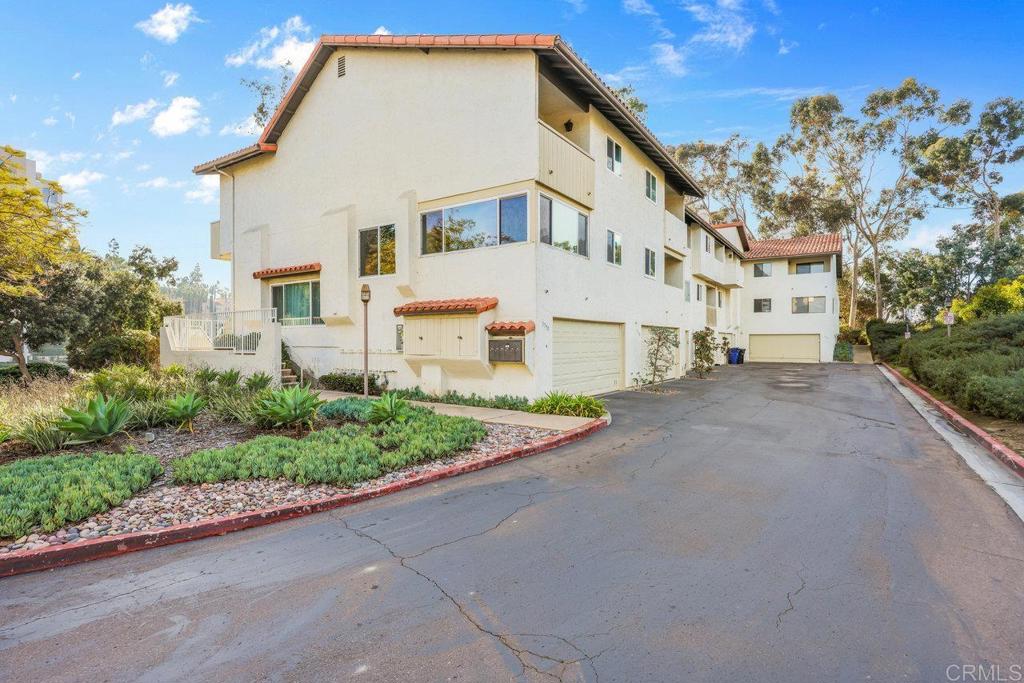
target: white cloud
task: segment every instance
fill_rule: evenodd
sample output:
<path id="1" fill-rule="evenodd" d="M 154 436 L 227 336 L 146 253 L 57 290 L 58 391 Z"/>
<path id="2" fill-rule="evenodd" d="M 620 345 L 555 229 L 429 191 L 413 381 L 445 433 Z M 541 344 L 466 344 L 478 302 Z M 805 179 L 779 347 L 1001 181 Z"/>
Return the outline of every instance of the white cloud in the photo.
<path id="1" fill-rule="evenodd" d="M 656 43 L 650 47 L 654 55 L 653 59 L 656 64 L 670 74 L 674 76 L 682 76 L 686 74 L 687 70 L 685 64 L 685 54 L 670 44 L 666 43 Z"/>
<path id="2" fill-rule="evenodd" d="M 16 103 L 17 99 L 17 94 L 12 94 L 8 96 L 11 103 Z"/>
<path id="3" fill-rule="evenodd" d="M 77 119 L 74 113 L 70 112 L 64 112 L 64 116 L 69 122 L 72 128 L 74 128 Z"/>
<path id="4" fill-rule="evenodd" d="M 192 23 L 196 23 L 200 21 L 192 6 L 184 3 L 174 4 L 169 3 L 153 14 L 146 20 L 138 22 L 135 27 L 147 35 L 161 42 L 168 44 L 174 44 Z"/>
<path id="5" fill-rule="evenodd" d="M 755 33 L 755 29 L 745 15 L 742 0 L 716 0 L 715 4 L 703 3 L 689 3 L 684 6 L 694 19 L 703 25 L 703 29 L 691 38 L 691 42 L 708 44 L 728 48 L 737 51 L 742 51 Z"/>
<path id="6" fill-rule="evenodd" d="M 43 125 L 50 127 L 54 126 L 59 122 L 54 116 L 49 116 L 42 120 Z"/>
<path id="7" fill-rule="evenodd" d="M 149 170 L 151 167 L 151 165 L 147 163 L 142 163 L 144 164 L 140 164 L 135 167 L 136 171 L 140 172 L 144 172 Z"/>
<path id="8" fill-rule="evenodd" d="M 221 135 L 232 135 L 248 137 L 258 135 L 263 131 L 256 122 L 254 115 L 235 123 L 228 124 L 222 127 L 219 133 Z"/>
<path id="9" fill-rule="evenodd" d="M 158 106 L 158 102 L 154 98 L 147 101 L 126 106 L 123 110 L 115 110 L 112 116 L 111 123 L 111 127 L 134 122 L 148 117 L 154 109 Z"/>
<path id="10" fill-rule="evenodd" d="M 239 67 L 250 64 L 265 69 L 275 69 L 284 66 L 297 73 L 307 60 L 315 45 L 316 41 L 304 39 L 310 35 L 310 27 L 302 20 L 301 16 L 295 15 L 280 25 L 261 28 L 254 40 L 234 53 L 225 57 L 225 65 Z"/>
<path id="11" fill-rule="evenodd" d="M 627 13 L 647 17 L 650 21 L 652 29 L 663 39 L 669 39 L 674 37 L 674 33 L 665 26 L 659 12 L 646 0 L 622 0 L 622 4 L 623 8 Z"/>
<path id="12" fill-rule="evenodd" d="M 777 4 L 774 0 L 762 0 L 762 4 L 767 11 L 774 15 L 780 15 L 781 11 Z"/>
<path id="13" fill-rule="evenodd" d="M 758 97 L 771 99 L 780 102 L 787 102 L 824 93 L 829 91 L 837 92 L 824 86 L 804 87 L 760 87 L 754 87 L 700 91 L 690 91 L 679 99 L 740 99 L 750 97 Z"/>
<path id="14" fill-rule="evenodd" d="M 185 197 L 186 201 L 197 203 L 208 204 L 214 203 L 219 198 L 220 179 L 218 175 L 204 175 L 197 180 L 194 189 L 190 190 L 185 193 Z"/>
<path id="15" fill-rule="evenodd" d="M 76 152 L 62 151 L 56 154 L 51 154 L 43 150 L 30 149 L 26 151 L 27 158 L 35 160 L 37 171 L 44 174 L 55 167 L 60 167 L 64 165 L 75 163 L 83 159 L 85 155 L 80 152 Z"/>
<path id="16" fill-rule="evenodd" d="M 75 173 L 59 175 L 58 181 L 65 191 L 73 192 L 83 190 L 88 186 L 104 179 L 106 176 L 102 173 L 97 172 L 86 169 Z"/>
<path id="17" fill-rule="evenodd" d="M 163 176 L 158 176 L 142 182 L 138 183 L 136 187 L 143 188 L 154 189 L 177 188 L 183 187 L 185 185 L 185 181 L 171 181 L 167 178 Z"/>
<path id="18" fill-rule="evenodd" d="M 81 76 L 81 71 L 77 71 L 71 76 L 71 80 L 78 80 Z"/>
<path id="19" fill-rule="evenodd" d="M 197 128 L 201 134 L 208 131 L 209 119 L 201 115 L 201 104 L 199 100 L 193 97 L 178 97 L 174 98 L 168 107 L 156 115 L 150 127 L 150 132 L 159 137 L 166 137 L 182 134 Z"/>
<path id="20" fill-rule="evenodd" d="M 788 54 L 793 49 L 799 46 L 799 43 L 796 41 L 788 41 L 780 38 L 779 42 L 778 53 L 780 55 L 784 55 Z"/>
<path id="21" fill-rule="evenodd" d="M 135 150 L 122 150 L 111 155 L 111 160 L 115 162 L 125 160 L 131 157 L 135 154 Z"/>
<path id="22" fill-rule="evenodd" d="M 587 7 L 587 3 L 583 0 L 563 0 L 569 7 L 572 13 L 577 14 L 581 14 L 586 11 Z"/>
<path id="23" fill-rule="evenodd" d="M 392 35 L 392 31 L 385 26 L 381 25 L 374 30 L 374 35 Z"/>
<path id="24" fill-rule="evenodd" d="M 603 74 L 603 79 L 610 85 L 614 87 L 618 87 L 629 84 L 634 84 L 644 80 L 648 77 L 649 69 L 646 65 L 630 65 L 623 68 L 616 72 L 607 73 Z"/>
<path id="25" fill-rule="evenodd" d="M 163 77 L 163 83 L 164 87 L 172 87 L 177 82 L 180 77 L 179 73 L 171 71 L 162 71 L 161 74 Z"/>

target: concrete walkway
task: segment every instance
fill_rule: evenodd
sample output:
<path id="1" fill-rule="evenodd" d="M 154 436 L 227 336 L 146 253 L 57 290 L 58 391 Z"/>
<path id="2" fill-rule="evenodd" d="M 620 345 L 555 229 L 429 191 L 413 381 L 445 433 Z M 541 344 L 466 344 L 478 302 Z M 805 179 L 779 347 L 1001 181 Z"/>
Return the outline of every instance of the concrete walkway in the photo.
<path id="1" fill-rule="evenodd" d="M 591 422 L 591 418 L 538 414 L 519 411 L 417 401 L 409 401 L 413 405 L 429 409 L 441 414 L 468 417 L 487 423 L 496 423 L 530 427 L 555 431 L 567 431 Z M 325 390 L 320 392 L 321 398 L 328 401 L 343 398 L 362 398 L 357 394 Z"/>
<path id="2" fill-rule="evenodd" d="M 870 346 L 866 345 L 853 345 L 853 362 L 856 364 L 873 364 L 873 358 L 870 350 Z"/>

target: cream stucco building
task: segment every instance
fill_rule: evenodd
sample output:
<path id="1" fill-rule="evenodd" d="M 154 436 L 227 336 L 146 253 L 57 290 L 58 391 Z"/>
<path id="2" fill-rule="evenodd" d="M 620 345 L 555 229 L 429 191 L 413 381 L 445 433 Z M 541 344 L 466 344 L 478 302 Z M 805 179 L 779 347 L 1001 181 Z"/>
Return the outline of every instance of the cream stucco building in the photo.
<path id="1" fill-rule="evenodd" d="M 250 363 L 279 363 L 266 347 L 282 336 L 298 365 L 314 374 L 362 368 L 364 314 L 359 292 L 366 284 L 372 293 L 367 312 L 371 370 L 386 372 L 391 386 L 536 397 L 553 389 L 596 394 L 626 387 L 644 371 L 645 339 L 656 326 L 676 329 L 683 340 L 707 324 L 735 344 L 758 343 L 745 289 L 753 277 L 744 255 L 751 245 L 745 228 L 716 228 L 686 208 L 702 191 L 654 136 L 558 36 L 323 36 L 257 144 L 195 167 L 196 173 L 220 175 L 220 218 L 211 225 L 211 255 L 232 262 L 232 292 L 237 313 L 231 322 L 169 320 L 161 336 L 165 359 L 220 366 L 226 354 Z M 830 360 L 839 315 L 815 316 L 822 360 Z M 690 343 L 684 340 L 670 376 L 680 376 L 690 362 Z M 780 322 L 755 328 L 759 335 L 804 332 Z M 822 284 L 822 296 L 834 297 L 838 259 L 830 261 L 831 285 Z"/>

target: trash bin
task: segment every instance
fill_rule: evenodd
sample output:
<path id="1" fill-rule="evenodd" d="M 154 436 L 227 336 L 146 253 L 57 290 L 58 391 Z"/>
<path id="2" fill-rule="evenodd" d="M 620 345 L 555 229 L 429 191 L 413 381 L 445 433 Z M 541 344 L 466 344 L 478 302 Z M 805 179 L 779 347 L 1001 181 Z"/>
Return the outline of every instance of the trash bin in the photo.
<path id="1" fill-rule="evenodd" d="M 744 348 L 740 348 L 738 349 L 739 353 L 738 362 L 740 364 L 744 364 L 745 360 L 745 350 Z"/>
<path id="2" fill-rule="evenodd" d="M 741 349 L 736 347 L 728 348 L 728 364 L 738 364 L 740 361 L 740 355 Z"/>

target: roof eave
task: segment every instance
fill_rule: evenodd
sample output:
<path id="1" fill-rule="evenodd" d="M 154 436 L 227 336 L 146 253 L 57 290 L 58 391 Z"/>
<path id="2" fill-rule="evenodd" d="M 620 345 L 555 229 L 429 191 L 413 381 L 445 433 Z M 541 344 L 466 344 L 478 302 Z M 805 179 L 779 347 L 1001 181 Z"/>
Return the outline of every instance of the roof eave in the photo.
<path id="1" fill-rule="evenodd" d="M 258 142 L 251 145 L 215 159 L 193 167 L 193 173 L 197 175 L 206 175 L 218 172 L 228 167 L 268 153 L 275 153 L 278 145 Z"/>

